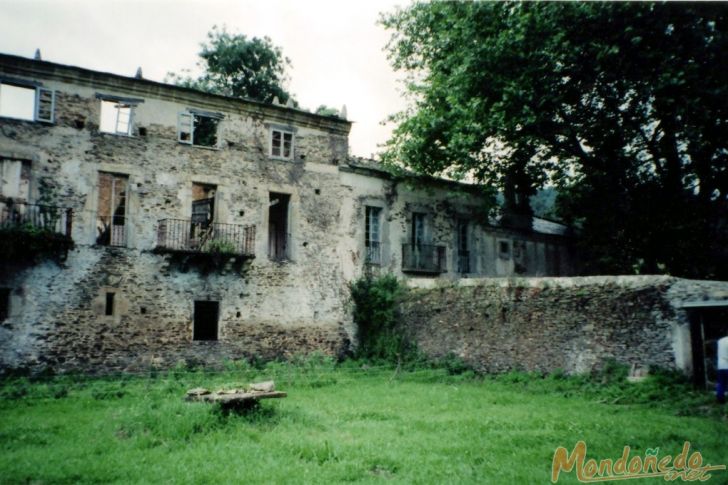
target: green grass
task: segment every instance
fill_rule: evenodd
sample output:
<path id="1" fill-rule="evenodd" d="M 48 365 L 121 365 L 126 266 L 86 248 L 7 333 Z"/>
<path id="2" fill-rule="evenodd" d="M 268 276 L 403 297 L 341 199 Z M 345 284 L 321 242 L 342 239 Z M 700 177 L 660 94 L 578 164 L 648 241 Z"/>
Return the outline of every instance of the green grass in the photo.
<path id="1" fill-rule="evenodd" d="M 396 373 L 389 367 L 362 368 L 361 363 L 350 362 L 339 365 L 322 360 L 291 364 L 273 363 L 258 369 L 243 364 L 229 365 L 226 372 L 210 373 L 179 370 L 146 376 L 106 378 L 59 377 L 38 381 L 10 379 L 0 382 L 0 483 L 67 483 L 112 482 L 135 483 L 283 483 L 395 482 L 404 483 L 549 483 L 552 456 L 557 445 L 571 449 L 578 440 L 586 440 L 589 457 L 618 458 L 627 443 L 638 455 L 659 445 L 662 454 L 676 454 L 687 440 L 712 464 L 728 464 L 726 411 L 713 404 L 709 394 L 695 392 L 660 375 L 643 384 L 624 384 L 606 374 L 594 379 L 513 373 L 484 379 L 467 373 L 451 376 L 446 369 L 421 369 Z M 184 391 L 193 387 L 239 386 L 258 379 L 275 378 L 278 389 L 289 392 L 288 399 L 265 401 L 259 409 L 246 415 L 224 414 L 212 405 L 183 402 Z M 728 483 L 728 472 L 715 474 L 708 483 Z M 562 477 L 558 483 L 577 483 L 572 473 Z M 629 481 L 633 483 L 660 483 L 661 479 Z"/>

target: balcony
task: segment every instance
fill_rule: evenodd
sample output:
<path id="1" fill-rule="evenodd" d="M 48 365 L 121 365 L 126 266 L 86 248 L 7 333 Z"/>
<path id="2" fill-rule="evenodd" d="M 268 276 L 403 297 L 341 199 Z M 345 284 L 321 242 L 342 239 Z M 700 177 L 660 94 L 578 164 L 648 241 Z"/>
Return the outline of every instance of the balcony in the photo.
<path id="1" fill-rule="evenodd" d="M 189 220 L 181 219 L 164 219 L 159 221 L 157 235 L 157 245 L 154 251 L 188 254 L 228 255 L 232 257 L 254 257 L 255 235 L 255 225 L 243 225 L 216 223 L 193 223 Z"/>
<path id="2" fill-rule="evenodd" d="M 418 244 L 404 244 L 402 247 L 402 271 L 406 272 L 428 274 L 437 274 L 446 272 L 446 246 Z"/>
<path id="3" fill-rule="evenodd" d="M 62 260 L 66 257 L 68 250 L 73 247 L 72 232 L 72 226 L 73 214 L 72 209 L 42 204 L 34 204 L 9 199 L 0 201 L 0 259 L 11 261 L 31 260 L 42 254 Z"/>

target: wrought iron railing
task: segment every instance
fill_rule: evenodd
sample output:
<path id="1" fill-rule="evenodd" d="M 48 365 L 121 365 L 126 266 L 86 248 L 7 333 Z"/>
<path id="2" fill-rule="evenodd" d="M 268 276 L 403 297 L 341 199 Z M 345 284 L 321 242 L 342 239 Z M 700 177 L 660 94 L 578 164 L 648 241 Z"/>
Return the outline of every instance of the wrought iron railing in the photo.
<path id="1" fill-rule="evenodd" d="M 382 262 L 382 245 L 380 242 L 370 241 L 366 241 L 365 252 L 365 263 L 369 264 L 380 265 Z"/>
<path id="2" fill-rule="evenodd" d="M 470 267 L 470 252 L 468 251 L 459 250 L 457 254 L 457 267 L 458 273 L 463 274 L 467 274 L 471 272 Z"/>
<path id="3" fill-rule="evenodd" d="M 441 273 L 446 271 L 446 246 L 418 244 L 404 244 L 402 247 L 402 270 L 409 272 L 436 273 Z"/>
<path id="4" fill-rule="evenodd" d="M 97 214 L 96 221 L 96 244 L 100 245 L 122 247 L 126 246 L 127 242 L 126 238 L 127 234 L 127 219 L 123 216 L 102 216 Z"/>
<path id="5" fill-rule="evenodd" d="M 157 235 L 157 249 L 176 252 L 229 254 L 239 256 L 254 256 L 255 236 L 255 226 L 217 223 L 193 223 L 187 219 L 164 219 L 159 221 Z"/>
<path id="6" fill-rule="evenodd" d="M 71 237 L 72 231 L 73 211 L 69 208 L 40 204 L 33 204 L 17 201 L 8 200 L 4 201 L 0 201 L 0 228 L 16 228 L 32 230 L 39 230 Z"/>

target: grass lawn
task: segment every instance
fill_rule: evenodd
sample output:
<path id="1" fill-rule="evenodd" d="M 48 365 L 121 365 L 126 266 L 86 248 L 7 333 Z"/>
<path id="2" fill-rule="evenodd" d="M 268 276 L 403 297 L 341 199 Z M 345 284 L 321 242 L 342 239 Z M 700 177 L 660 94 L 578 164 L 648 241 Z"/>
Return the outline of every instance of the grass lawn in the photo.
<path id="1" fill-rule="evenodd" d="M 0 483 L 75 483 L 104 482 L 141 483 L 322 483 L 355 482 L 549 484 L 552 458 L 557 445 L 572 449 L 578 440 L 587 441 L 589 457 L 619 459 L 625 444 L 642 457 L 647 448 L 660 447 L 660 454 L 678 454 L 686 440 L 711 464 L 728 464 L 728 422 L 725 409 L 718 408 L 707 393 L 691 393 L 688 388 L 657 381 L 639 384 L 616 385 L 591 379 L 515 374 L 481 378 L 471 374 L 449 375 L 445 369 L 425 369 L 395 373 L 391 368 L 362 368 L 361 363 L 335 364 L 323 361 L 294 364 L 273 363 L 257 369 L 244 364 L 230 365 L 226 372 L 169 371 L 155 375 L 108 378 L 59 377 L 33 382 L 23 379 L 0 380 Z M 258 410 L 244 415 L 226 414 L 208 404 L 183 402 L 185 390 L 196 387 L 240 386 L 255 380 L 274 378 L 278 389 L 289 392 L 287 399 L 265 401 Z M 707 483 L 728 483 L 728 472 L 716 472 Z M 558 483 L 577 483 L 573 472 L 562 476 Z M 661 483 L 663 479 L 629 480 L 633 483 Z"/>

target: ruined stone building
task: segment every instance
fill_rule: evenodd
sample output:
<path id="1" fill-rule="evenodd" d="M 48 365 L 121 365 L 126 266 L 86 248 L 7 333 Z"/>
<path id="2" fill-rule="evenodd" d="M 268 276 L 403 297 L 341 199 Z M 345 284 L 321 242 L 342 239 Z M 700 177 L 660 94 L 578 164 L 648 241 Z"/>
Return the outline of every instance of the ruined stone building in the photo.
<path id="1" fill-rule="evenodd" d="M 336 355 L 347 350 L 353 338 L 347 284 L 368 271 L 393 273 L 401 277 L 453 280 L 478 276 L 563 275 L 574 272 L 566 227 L 539 219 L 528 229 L 503 228 L 485 215 L 478 188 L 441 180 L 412 180 L 391 176 L 374 162 L 350 157 L 347 143 L 351 123 L 342 117 L 317 115 L 295 108 L 213 95 L 147 80 L 0 54 L 0 248 L 0 368 L 49 367 L 59 370 L 119 370 L 173 365 L 181 360 L 211 364 L 252 355 L 273 357 L 317 350 Z"/>

